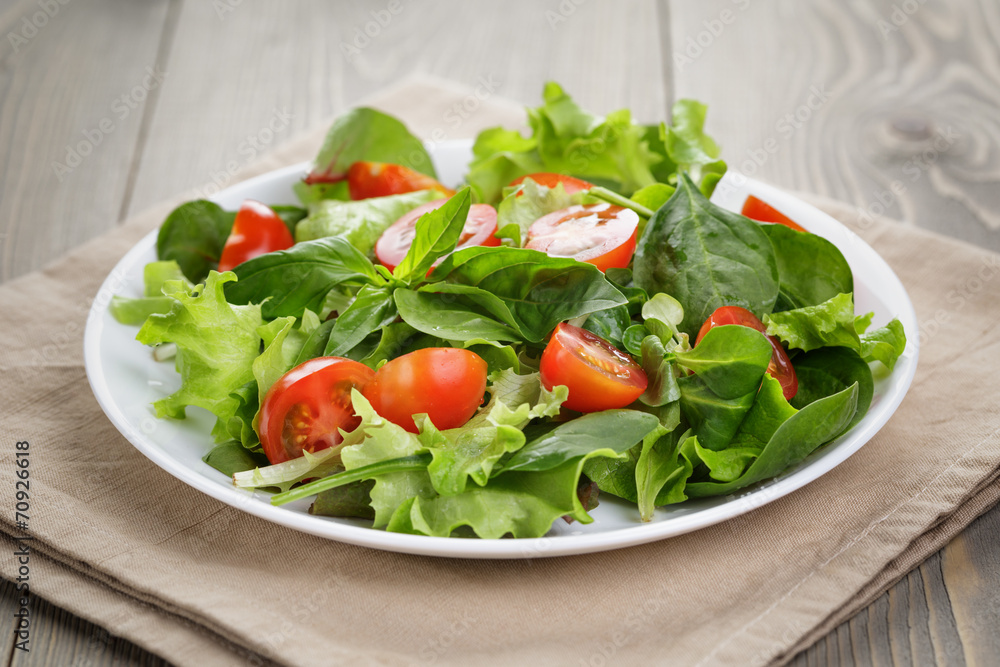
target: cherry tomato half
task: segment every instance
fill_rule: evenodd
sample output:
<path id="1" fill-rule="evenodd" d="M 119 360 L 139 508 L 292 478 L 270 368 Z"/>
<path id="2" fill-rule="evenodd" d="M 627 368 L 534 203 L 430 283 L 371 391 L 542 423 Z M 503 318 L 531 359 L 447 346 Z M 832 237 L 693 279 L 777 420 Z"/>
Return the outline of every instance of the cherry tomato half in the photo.
<path id="1" fill-rule="evenodd" d="M 288 228 L 278 215 L 266 205 L 253 200 L 246 200 L 238 211 L 231 231 L 223 247 L 218 268 L 219 272 L 231 270 L 237 265 L 260 255 L 289 248 L 295 243 Z"/>
<path id="2" fill-rule="evenodd" d="M 303 451 L 315 452 L 340 443 L 343 439 L 338 429 L 350 431 L 360 425 L 360 418 L 354 413 L 351 401 L 351 390 L 355 388 L 361 390 L 372 381 L 375 372 L 358 362 L 338 357 L 320 357 L 309 360 L 287 372 L 268 390 L 260 411 L 259 430 L 261 442 L 268 460 L 273 464 L 302 456 Z"/>
<path id="3" fill-rule="evenodd" d="M 744 308 L 733 306 L 724 306 L 715 310 L 708 318 L 699 331 L 695 345 L 715 326 L 736 324 L 749 327 L 766 334 L 766 326 L 752 313 Z M 767 372 L 781 384 L 785 399 L 789 400 L 797 394 L 798 382 L 794 368 L 785 350 L 778 339 L 773 336 L 767 336 L 773 348 L 772 359 L 768 366 Z"/>
<path id="4" fill-rule="evenodd" d="M 541 357 L 540 372 L 543 385 L 548 389 L 560 385 L 566 385 L 570 394 L 563 406 L 581 412 L 590 412 L 625 407 L 637 399 L 648 387 L 648 379 L 641 367 L 627 354 L 591 332 L 566 323 L 561 323 L 556 328 Z"/>
<path id="5" fill-rule="evenodd" d="M 401 165 L 375 162 L 354 162 L 348 170 L 347 177 L 351 200 L 357 200 L 431 189 L 436 190 L 447 196 L 453 196 L 455 192 L 447 188 L 431 177 Z"/>
<path id="6" fill-rule="evenodd" d="M 805 229 L 777 210 L 768 204 L 755 197 L 750 195 L 745 202 L 741 214 L 756 221 L 782 224 L 797 231 L 806 232 Z"/>
<path id="7" fill-rule="evenodd" d="M 362 392 L 379 415 L 413 433 L 418 432 L 412 415 L 426 413 L 435 427 L 441 430 L 456 428 L 466 423 L 482 403 L 487 382 L 487 364 L 482 358 L 470 351 L 458 348 L 424 348 L 393 359 L 384 365 L 375 373 L 374 379 Z"/>
<path id="8" fill-rule="evenodd" d="M 420 206 L 405 214 L 384 232 L 376 242 L 375 251 L 377 259 L 391 271 L 403 260 L 409 250 L 416 232 L 416 224 L 421 216 L 442 206 L 448 199 L 440 199 Z M 472 204 L 468 216 L 455 250 L 473 246 L 499 246 L 500 240 L 494 235 L 497 230 L 497 211 L 487 204 Z"/>
<path id="9" fill-rule="evenodd" d="M 530 178 L 538 184 L 550 188 L 555 187 L 558 183 L 563 183 L 564 191 L 568 194 L 589 190 L 594 187 L 591 183 L 569 176 L 555 173 L 543 172 L 526 175 L 516 179 L 510 183 L 510 186 L 517 186 L 522 184 L 525 179 Z M 522 196 L 519 192 L 517 196 Z"/>
<path id="10" fill-rule="evenodd" d="M 603 203 L 589 206 L 577 205 L 545 215 L 534 222 L 529 228 L 525 247 L 543 251 L 551 256 L 572 258 L 595 265 L 602 271 L 612 268 L 627 268 L 635 250 L 639 217 L 633 210 Z"/>

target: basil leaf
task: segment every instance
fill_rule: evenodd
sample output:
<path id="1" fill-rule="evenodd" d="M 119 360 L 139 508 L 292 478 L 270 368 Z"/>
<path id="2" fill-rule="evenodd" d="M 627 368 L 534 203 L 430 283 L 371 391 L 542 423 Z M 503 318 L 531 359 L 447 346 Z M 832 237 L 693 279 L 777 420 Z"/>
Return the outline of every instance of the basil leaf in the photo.
<path id="1" fill-rule="evenodd" d="M 371 108 L 359 107 L 339 116 L 327 133 L 307 182 L 330 182 L 342 180 L 346 175 L 348 169 L 355 161 L 372 161 L 399 164 L 436 178 L 433 163 L 422 142 L 410 133 L 408 129 L 397 119 Z"/>
<path id="2" fill-rule="evenodd" d="M 537 250 L 496 247 L 469 247 L 450 254 L 435 270 L 431 278 L 479 288 L 491 293 L 507 306 L 525 340 L 536 343 L 543 341 L 559 323 L 583 315 L 625 304 L 627 300 L 604 276 L 595 266 L 571 259 L 551 257 Z"/>
<path id="3" fill-rule="evenodd" d="M 498 320 L 474 301 L 459 295 L 421 291 L 398 288 L 394 293 L 395 300 L 403 320 L 412 327 L 427 334 L 454 341 L 466 341 L 480 339 L 495 341 L 519 341 L 524 337 L 518 330 Z"/>
<path id="4" fill-rule="evenodd" d="M 672 198 L 650 218 L 638 245 L 634 261 L 634 278 L 636 285 L 651 294 L 666 292 L 681 302 L 685 315 L 680 330 L 693 336 L 708 316 L 717 308 L 724 305 L 736 305 L 746 308 L 759 317 L 771 311 L 777 298 L 779 287 L 777 265 L 773 248 L 766 234 L 753 221 L 714 205 L 701 194 L 688 176 L 683 175 Z"/>
<path id="5" fill-rule="evenodd" d="M 214 203 L 207 200 L 197 200 L 182 204 L 170 213 L 159 230 L 156 246 L 158 259 L 176 261 L 187 278 L 193 283 L 203 282 L 210 271 L 217 268 L 219 259 L 234 222 L 235 212 L 226 211 Z"/>
<path id="6" fill-rule="evenodd" d="M 337 319 L 324 352 L 324 356 L 344 356 L 363 341 L 368 335 L 381 329 L 395 320 L 397 311 L 391 292 L 386 288 L 377 288 L 366 285 L 358 293 L 355 300 Z"/>
<path id="7" fill-rule="evenodd" d="M 778 267 L 780 293 L 784 303 L 793 308 L 817 305 L 840 294 L 853 292 L 853 275 L 845 258 L 834 244 L 818 235 L 794 230 L 784 225 L 759 223 L 761 228 L 772 242 Z"/>
<path id="8" fill-rule="evenodd" d="M 233 304 L 261 303 L 263 316 L 268 319 L 290 315 L 298 317 L 307 309 L 319 312 L 330 290 L 339 285 L 358 286 L 368 284 L 374 285 L 382 282 L 369 259 L 346 240 L 338 237 L 330 237 L 297 244 L 288 249 L 258 256 L 240 264 L 233 269 L 239 280 L 226 286 L 226 299 Z"/>
<path id="9" fill-rule="evenodd" d="M 407 284 L 424 279 L 436 260 L 453 251 L 461 235 L 467 219 L 471 202 L 471 190 L 465 187 L 440 207 L 425 214 L 416 222 L 415 234 L 408 252 L 400 263 L 393 271 L 393 276 Z"/>

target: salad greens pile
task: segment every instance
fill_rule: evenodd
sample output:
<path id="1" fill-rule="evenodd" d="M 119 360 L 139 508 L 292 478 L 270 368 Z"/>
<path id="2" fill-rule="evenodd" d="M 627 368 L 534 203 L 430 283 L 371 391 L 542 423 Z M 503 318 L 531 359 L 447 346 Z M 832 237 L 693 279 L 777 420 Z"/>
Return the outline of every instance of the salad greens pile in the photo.
<path id="1" fill-rule="evenodd" d="M 295 237 L 295 246 L 251 259 L 224 273 L 215 271 L 235 214 L 205 200 L 186 202 L 165 219 L 157 240 L 158 261 L 146 267 L 143 298 L 114 298 L 110 311 L 124 324 L 142 324 L 136 339 L 150 346 L 173 346 L 181 388 L 153 404 L 158 417 L 182 419 L 188 406 L 202 407 L 217 417 L 206 462 L 244 487 L 273 490 L 276 505 L 315 495 L 312 514 L 369 519 L 375 528 L 437 536 L 528 537 L 544 535 L 561 516 L 589 524 L 597 490 L 636 503 L 642 520 L 651 520 L 656 507 L 701 497 L 725 495 L 781 473 L 856 424 L 868 410 L 873 394 L 873 361 L 891 370 L 906 341 L 898 320 L 871 330 L 871 315 L 855 316 L 852 272 L 838 248 L 819 236 L 753 220 L 720 208 L 707 199 L 725 170 L 717 144 L 704 132 L 706 106 L 687 99 L 675 104 L 671 124 L 639 125 L 626 109 L 600 117 L 583 110 L 556 83 L 548 83 L 542 106 L 527 109 L 531 136 L 500 128 L 485 130 L 475 141 L 465 188 L 419 220 L 409 253 L 392 272 L 372 260 L 378 237 L 404 213 L 442 196 L 433 189 L 352 201 L 344 181 L 334 179 L 359 159 L 399 164 L 437 178 L 425 147 L 397 120 L 371 109 L 356 109 L 335 121 L 310 175 L 295 188 L 303 206 L 273 206 Z M 361 421 L 339 445 L 268 466 L 257 431 L 261 404 L 269 388 L 288 370 L 316 356 L 343 356 L 376 369 L 387 361 L 424 347 L 461 347 L 481 355 L 489 367 L 488 399 L 465 426 L 443 431 L 419 415 L 415 434 L 381 417 L 356 389 L 351 402 Z M 645 393 L 629 407 L 581 415 L 562 409 L 567 387 L 544 388 L 538 369 L 538 358 L 555 326 L 570 320 L 633 355 L 650 379 Z M 539 217 L 570 206 L 605 201 L 634 209 L 642 220 L 632 265 L 603 273 L 592 265 L 522 247 L 528 227 Z M 767 371 L 773 352 L 767 336 L 746 326 L 715 326 L 692 348 L 702 323 L 721 305 L 750 310 L 788 350 L 799 382 L 791 401 Z M 497 206 L 499 247 L 455 248 L 474 202 Z M 599 187 L 572 193 L 527 179 L 517 188 L 510 181 L 535 172 L 558 172 L 583 179 Z"/>

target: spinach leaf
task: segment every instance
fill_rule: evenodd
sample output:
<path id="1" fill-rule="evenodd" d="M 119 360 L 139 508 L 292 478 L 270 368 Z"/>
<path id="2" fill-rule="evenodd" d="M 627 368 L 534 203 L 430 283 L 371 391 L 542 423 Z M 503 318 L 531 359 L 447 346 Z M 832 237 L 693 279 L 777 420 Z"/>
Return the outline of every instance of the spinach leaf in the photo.
<path id="1" fill-rule="evenodd" d="M 787 309 L 816 305 L 833 298 L 840 293 L 853 293 L 853 275 L 845 258 L 834 244 L 818 235 L 794 230 L 784 225 L 759 223 L 761 228 L 770 239 L 774 248 L 778 267 L 780 296 Z"/>
<path id="2" fill-rule="evenodd" d="M 175 260 L 187 278 L 193 283 L 203 282 L 211 269 L 217 268 L 225 242 L 229 235 L 235 218 L 235 212 L 227 212 L 214 203 L 207 200 L 195 200 L 181 205 L 170 213 L 160 228 L 156 245 L 158 260 Z"/>
<path id="3" fill-rule="evenodd" d="M 328 132 L 316 159 L 314 168 L 307 178 L 307 182 L 321 183 L 338 181 L 344 178 L 350 165 L 357 161 L 369 161 L 399 164 L 436 178 L 433 163 L 422 142 L 411 134 L 401 122 L 391 116 L 367 107 L 359 107 L 339 116 Z"/>
<path id="4" fill-rule="evenodd" d="M 867 363 L 854 350 L 844 347 L 829 347 L 796 356 L 793 362 L 799 384 L 797 393 L 789 403 L 800 410 L 817 401 L 842 391 L 847 387 L 857 384 L 857 412 L 849 422 L 848 428 L 852 428 L 862 419 L 869 409 L 874 393 L 874 383 L 871 371 Z"/>
<path id="5" fill-rule="evenodd" d="M 264 455 L 251 452 L 238 442 L 230 441 L 215 446 L 203 457 L 203 461 L 218 471 L 230 476 L 237 472 L 241 472 L 268 465 L 268 460 Z"/>
<path id="6" fill-rule="evenodd" d="M 759 391 L 752 406 L 746 415 L 730 445 L 731 448 L 747 448 L 761 450 L 771 438 L 778 427 L 798 411 L 784 398 L 782 385 L 769 374 L 765 374 Z"/>
<path id="7" fill-rule="evenodd" d="M 808 405 L 788 419 L 779 427 L 756 459 L 740 477 L 729 482 L 696 482 L 687 484 L 686 493 L 691 497 L 702 497 L 724 495 L 754 483 L 780 474 L 791 466 L 799 463 L 821 445 L 835 438 L 847 428 L 857 408 L 858 394 L 858 385 L 853 385 L 835 394 L 821 399 Z"/>
<path id="8" fill-rule="evenodd" d="M 336 320 L 325 349 L 324 356 L 346 356 L 370 334 L 377 332 L 394 321 L 398 312 L 388 288 L 365 285 L 358 293 L 355 300 Z M 366 349 L 362 355 L 354 354 L 363 358 L 372 352 Z"/>
<path id="9" fill-rule="evenodd" d="M 677 190 L 668 202 L 656 212 L 647 225 L 637 247 L 634 263 L 635 284 L 651 294 L 662 292 L 672 295 L 683 305 L 684 317 L 680 330 L 693 336 L 705 320 L 716 308 L 725 305 L 742 306 L 760 317 L 772 310 L 778 295 L 778 270 L 773 248 L 766 234 L 753 221 L 712 204 L 698 190 L 688 176 L 684 175 L 679 181 Z"/>
<path id="10" fill-rule="evenodd" d="M 371 492 L 375 484 L 375 480 L 361 480 L 318 493 L 308 512 L 313 515 L 336 517 L 353 517 L 371 520 L 375 518 L 375 511 L 371 506 Z"/>
<path id="11" fill-rule="evenodd" d="M 559 323 L 579 316 L 625 304 L 626 298 L 605 279 L 604 275 L 595 266 L 566 258 L 556 258 L 532 249 L 470 247 L 451 254 L 432 273 L 433 281 L 442 278 L 448 282 L 477 287 L 491 293 L 506 305 L 525 340 L 536 343 L 543 341 Z"/>
<path id="12" fill-rule="evenodd" d="M 681 409 L 702 446 L 714 450 L 724 449 L 730 443 L 755 399 L 756 389 L 744 395 L 725 400 L 711 390 L 701 377 L 694 375 L 678 378 Z"/>
<path id="13" fill-rule="evenodd" d="M 688 432 L 678 438 L 678 434 L 659 427 L 644 438 L 635 469 L 637 503 L 642 521 L 647 522 L 652 520 L 654 506 L 677 503 L 687 499 L 684 488 L 694 469 L 689 452 L 697 443 L 697 438 L 693 436 L 688 437 Z"/>
<path id="14" fill-rule="evenodd" d="M 498 474 L 502 475 L 514 471 L 539 471 L 550 470 L 571 461 L 600 452 L 605 456 L 621 458 L 623 454 L 659 425 L 656 416 L 635 410 L 619 409 L 590 413 L 561 424 L 544 435 L 527 443 L 506 462 Z"/>
<path id="15" fill-rule="evenodd" d="M 737 325 L 724 325 L 712 328 L 694 348 L 685 352 L 677 352 L 675 356 L 679 365 L 695 372 L 711 391 L 723 399 L 734 399 L 756 391 L 772 357 L 773 348 L 767 338 L 759 332 L 749 327 Z"/>
<path id="16" fill-rule="evenodd" d="M 413 240 L 406 255 L 392 273 L 395 278 L 407 284 L 423 280 L 436 260 L 453 251 L 461 235 L 468 216 L 471 200 L 471 189 L 464 188 L 440 207 L 423 215 L 416 223 Z"/>
<path id="17" fill-rule="evenodd" d="M 329 291 L 339 285 L 376 285 L 382 281 L 368 258 L 343 238 L 331 237 L 296 244 L 288 249 L 257 256 L 233 268 L 239 280 L 226 286 L 226 299 L 235 304 L 261 303 L 264 317 L 268 319 L 286 316 L 300 316 L 306 308 L 319 313 Z"/>

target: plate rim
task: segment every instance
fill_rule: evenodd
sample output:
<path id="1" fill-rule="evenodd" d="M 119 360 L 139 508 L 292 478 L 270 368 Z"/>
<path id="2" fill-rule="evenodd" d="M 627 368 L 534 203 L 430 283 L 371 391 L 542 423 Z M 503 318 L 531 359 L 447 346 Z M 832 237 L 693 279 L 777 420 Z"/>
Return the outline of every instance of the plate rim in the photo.
<path id="1" fill-rule="evenodd" d="M 302 532 L 351 544 L 407 554 L 443 557 L 512 559 L 577 555 L 627 547 L 657 541 L 708 527 L 746 513 L 802 488 L 843 463 L 869 441 L 893 415 L 912 384 L 919 355 L 919 340 L 910 326 L 906 327 L 911 333 L 889 395 L 852 430 L 824 446 L 833 450 L 799 469 L 733 494 L 728 502 L 669 519 L 593 533 L 532 538 L 466 539 L 404 534 L 347 524 L 269 504 L 269 494 L 224 485 L 205 477 L 173 458 L 134 427 L 116 402 L 104 374 L 100 344 L 111 296 L 126 287 L 123 277 L 128 269 L 154 248 L 158 229 L 153 230 L 132 247 L 117 263 L 101 285 L 88 316 L 84 334 L 84 364 L 90 387 L 103 411 L 128 441 L 155 464 L 187 485 L 215 499 L 269 521 Z M 719 194 L 733 192 L 760 195 L 792 217 L 800 211 L 834 229 L 894 284 L 889 286 L 902 294 L 903 302 L 890 304 L 899 318 L 912 324 L 917 322 L 913 304 L 903 284 L 887 262 L 863 240 L 830 215 L 781 189 L 749 178 L 738 184 L 731 183 L 731 172 L 719 183 Z M 235 196 L 238 192 L 309 170 L 310 161 L 275 169 L 230 186 L 210 198 L 214 201 Z M 468 151 L 472 141 L 439 142 L 435 147 L 438 152 Z M 845 435 L 856 441 L 842 447 Z"/>

